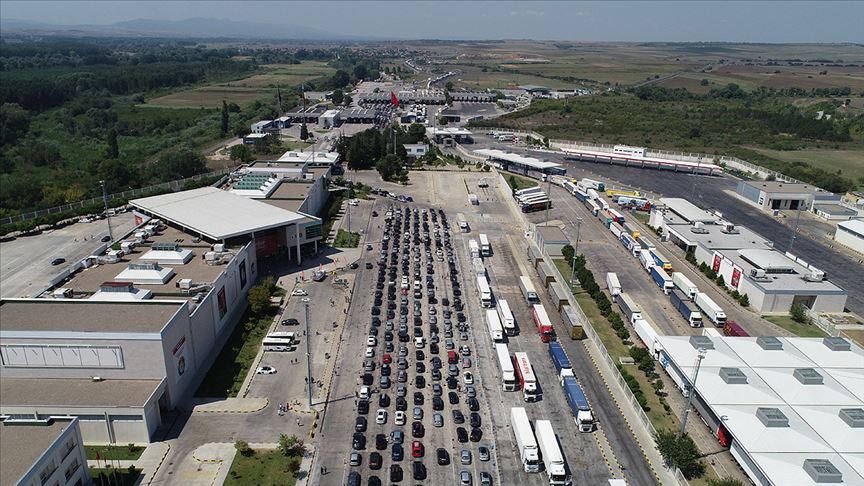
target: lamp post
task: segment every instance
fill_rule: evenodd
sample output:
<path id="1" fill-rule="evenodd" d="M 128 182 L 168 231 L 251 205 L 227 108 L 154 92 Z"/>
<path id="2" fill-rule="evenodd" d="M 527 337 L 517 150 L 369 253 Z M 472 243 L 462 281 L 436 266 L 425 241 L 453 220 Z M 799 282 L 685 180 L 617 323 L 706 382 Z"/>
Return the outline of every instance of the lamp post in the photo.
<path id="1" fill-rule="evenodd" d="M 306 360 L 307 374 L 306 378 L 308 394 L 308 405 L 311 410 L 312 407 L 312 380 L 311 371 L 310 352 L 309 339 L 311 338 L 311 334 L 309 331 L 309 306 L 308 302 L 304 302 L 304 321 L 306 338 L 305 342 L 306 348 Z"/>
<path id="2" fill-rule="evenodd" d="M 105 218 L 107 222 L 110 241 L 112 242 L 114 241 L 113 236 L 113 232 L 110 219 L 110 215 L 108 213 L 108 202 L 106 185 L 104 180 L 100 180 L 100 184 L 102 189 L 103 196 L 103 200 L 105 212 Z"/>
<path id="3" fill-rule="evenodd" d="M 682 417 L 677 437 L 680 438 L 684 434 L 689 413 L 696 388 L 696 384 L 702 360 L 705 358 L 707 351 L 705 348 L 699 348 L 696 360 L 697 359 L 692 382 L 689 387 L 689 392 L 687 401 Z"/>
<path id="4" fill-rule="evenodd" d="M 571 286 L 575 286 L 575 266 L 576 258 L 578 254 L 578 247 L 580 235 L 580 228 L 583 221 L 582 217 L 577 217 L 576 226 L 576 239 L 574 251 L 572 260 L 571 265 L 571 273 L 570 280 Z"/>

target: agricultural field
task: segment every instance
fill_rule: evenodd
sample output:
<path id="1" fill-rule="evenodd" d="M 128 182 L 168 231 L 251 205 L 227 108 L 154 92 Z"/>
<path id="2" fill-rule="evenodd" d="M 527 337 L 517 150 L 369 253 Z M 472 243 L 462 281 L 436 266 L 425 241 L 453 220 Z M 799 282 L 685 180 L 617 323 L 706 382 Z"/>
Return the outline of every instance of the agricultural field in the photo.
<path id="1" fill-rule="evenodd" d="M 838 150 L 826 148 L 822 149 L 806 149 L 790 151 L 784 151 L 756 148 L 752 148 L 759 153 L 769 157 L 787 162 L 804 162 L 831 172 L 841 171 L 844 176 L 857 180 L 864 177 L 864 150 L 860 149 L 850 150 Z"/>

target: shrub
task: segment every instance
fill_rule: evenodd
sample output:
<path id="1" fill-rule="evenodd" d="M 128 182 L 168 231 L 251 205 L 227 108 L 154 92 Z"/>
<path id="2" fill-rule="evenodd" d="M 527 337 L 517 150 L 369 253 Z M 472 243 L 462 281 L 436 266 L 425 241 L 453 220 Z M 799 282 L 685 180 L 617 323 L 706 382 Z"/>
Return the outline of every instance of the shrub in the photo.
<path id="1" fill-rule="evenodd" d="M 734 299 L 739 300 L 740 298 L 740 292 L 739 294 L 738 290 L 732 290 L 731 295 Z"/>
<path id="2" fill-rule="evenodd" d="M 725 280 L 723 276 L 722 275 L 718 275 L 716 278 L 716 284 L 722 288 L 725 288 Z"/>
<path id="3" fill-rule="evenodd" d="M 749 296 L 746 294 L 741 294 L 739 298 L 739 302 L 743 307 L 747 307 L 750 305 Z"/>
<path id="4" fill-rule="evenodd" d="M 655 440 L 658 450 L 669 466 L 679 468 L 686 478 L 689 479 L 700 477 L 705 473 L 705 465 L 699 460 L 700 454 L 693 440 L 686 433 L 679 438 L 676 432 L 666 429 L 658 431 L 655 435 Z"/>
<path id="5" fill-rule="evenodd" d="M 704 273 L 709 269 L 707 268 L 709 268 L 705 262 L 703 262 L 699 264 L 699 270 Z"/>
<path id="6" fill-rule="evenodd" d="M 808 319 L 806 312 L 805 307 L 801 302 L 797 302 L 790 308 L 790 316 L 795 322 L 802 323 L 806 323 Z"/>
<path id="7" fill-rule="evenodd" d="M 242 440 L 235 441 L 235 448 L 242 456 L 246 457 L 250 457 L 254 455 L 254 451 L 247 442 Z"/>

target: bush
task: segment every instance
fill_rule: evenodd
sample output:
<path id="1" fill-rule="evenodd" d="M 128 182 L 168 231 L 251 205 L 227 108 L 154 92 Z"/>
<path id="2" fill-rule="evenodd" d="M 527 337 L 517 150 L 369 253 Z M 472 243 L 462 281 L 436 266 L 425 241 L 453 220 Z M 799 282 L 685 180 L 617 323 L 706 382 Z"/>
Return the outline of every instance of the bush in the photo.
<path id="1" fill-rule="evenodd" d="M 739 302 L 743 307 L 747 307 L 750 305 L 749 296 L 746 294 L 741 294 L 739 298 Z"/>
<path id="2" fill-rule="evenodd" d="M 725 280 L 723 276 L 722 275 L 718 275 L 715 280 L 716 284 L 722 288 L 725 288 Z"/>
<path id="3" fill-rule="evenodd" d="M 744 486 L 744 483 L 737 479 L 731 478 L 724 478 L 720 479 L 709 479 L 707 482 L 708 486 Z"/>
<path id="4" fill-rule="evenodd" d="M 738 290 L 732 290 L 731 293 L 732 298 L 738 300 L 740 299 L 740 292 L 739 294 Z"/>
<path id="5" fill-rule="evenodd" d="M 795 322 L 802 323 L 807 323 L 808 319 L 806 312 L 805 306 L 800 302 L 796 302 L 790 309 L 790 316 Z"/>
<path id="6" fill-rule="evenodd" d="M 279 440 L 279 449 L 282 454 L 287 457 L 290 456 L 298 456 L 302 451 L 304 446 L 303 441 L 299 439 L 296 435 L 289 436 L 285 434 L 281 434 Z"/>
<path id="7" fill-rule="evenodd" d="M 235 441 L 235 448 L 242 456 L 246 457 L 250 457 L 254 455 L 254 451 L 247 442 L 242 440 Z"/>
<path id="8" fill-rule="evenodd" d="M 251 287 L 248 294 L 248 299 L 250 307 L 253 313 L 259 316 L 262 315 L 269 310 L 271 303 L 270 299 L 275 290 L 275 286 L 273 278 L 269 276 L 262 278 L 260 283 Z"/>
<path id="9" fill-rule="evenodd" d="M 705 262 L 703 262 L 699 264 L 699 270 L 703 273 L 707 272 L 707 271 L 709 268 Z"/>
<path id="10" fill-rule="evenodd" d="M 575 252 L 574 248 L 568 244 L 562 247 L 561 252 L 565 260 L 568 264 L 572 264 Z"/>
<path id="11" fill-rule="evenodd" d="M 700 477 L 705 473 L 705 465 L 699 460 L 700 454 L 692 439 L 688 435 L 684 434 L 679 439 L 676 432 L 666 429 L 658 431 L 655 435 L 655 440 L 658 450 L 669 466 L 679 468 L 686 478 L 689 479 Z"/>

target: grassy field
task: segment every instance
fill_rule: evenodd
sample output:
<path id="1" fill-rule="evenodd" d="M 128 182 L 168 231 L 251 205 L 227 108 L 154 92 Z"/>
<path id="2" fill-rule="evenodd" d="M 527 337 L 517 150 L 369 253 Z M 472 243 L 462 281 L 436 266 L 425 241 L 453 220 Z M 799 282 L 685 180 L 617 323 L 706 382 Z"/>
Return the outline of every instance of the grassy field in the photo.
<path id="1" fill-rule="evenodd" d="M 135 460 L 139 459 L 145 448 L 141 446 L 132 446 L 131 448 L 128 446 L 85 446 L 86 456 L 88 460 L 96 460 L 97 452 L 102 460 Z"/>
<path id="2" fill-rule="evenodd" d="M 336 236 L 334 240 L 333 246 L 337 248 L 356 248 L 359 244 L 360 234 L 355 232 L 350 232 L 340 229 L 339 229 Z"/>
<path id="3" fill-rule="evenodd" d="M 101 486 L 102 484 L 114 486 L 135 486 L 141 473 L 141 469 L 132 469 L 131 471 L 127 468 L 114 469 L 110 468 L 89 468 L 90 474 L 93 479 L 93 483 Z"/>
<path id="4" fill-rule="evenodd" d="M 316 61 L 308 61 L 301 64 L 271 64 L 263 66 L 265 74 L 258 74 L 242 79 L 221 84 L 218 86 L 229 87 L 260 88 L 272 88 L 298 85 L 304 82 L 333 74 L 336 70 L 328 66 L 324 62 Z"/>
<path id="5" fill-rule="evenodd" d="M 237 486 L 253 484 L 261 486 L 292 486 L 297 483 L 295 475 L 288 472 L 289 466 L 292 462 L 299 463 L 300 458 L 290 458 L 283 455 L 277 450 L 257 451 L 253 456 L 247 457 L 237 453 L 223 485 L 230 486 Z"/>
<path id="6" fill-rule="evenodd" d="M 864 150 L 806 149 L 791 151 L 782 151 L 750 147 L 751 149 L 769 157 L 789 162 L 805 162 L 817 167 L 833 172 L 840 170 L 847 177 L 855 179 L 864 177 Z"/>
<path id="7" fill-rule="evenodd" d="M 512 174 L 504 174 L 505 179 L 510 187 L 514 190 L 519 190 L 533 187 L 538 186 L 537 181 L 519 176 Z"/>
<path id="8" fill-rule="evenodd" d="M 821 329 L 814 325 L 810 324 L 802 324 L 794 321 L 788 316 L 764 316 L 765 319 L 775 324 L 800 337 L 823 337 L 827 336 Z"/>

